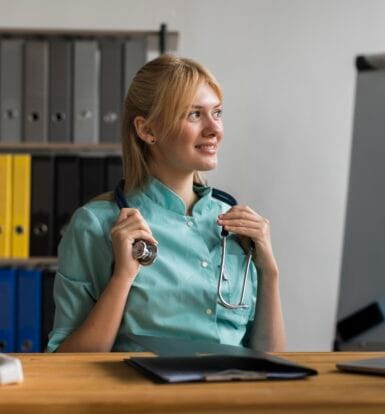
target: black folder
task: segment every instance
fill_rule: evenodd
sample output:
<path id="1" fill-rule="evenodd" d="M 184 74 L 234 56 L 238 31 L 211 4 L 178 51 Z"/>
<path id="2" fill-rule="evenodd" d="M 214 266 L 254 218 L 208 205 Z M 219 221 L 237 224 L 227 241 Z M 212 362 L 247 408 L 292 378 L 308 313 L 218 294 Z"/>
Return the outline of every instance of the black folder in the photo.
<path id="1" fill-rule="evenodd" d="M 55 183 L 54 176 L 55 171 L 54 164 L 54 156 L 50 155 L 32 155 L 32 177 L 31 208 L 30 247 L 30 256 L 50 256 L 55 254 L 54 241 L 54 187 Z"/>
<path id="2" fill-rule="evenodd" d="M 59 156 L 56 158 L 55 169 L 55 204 L 56 208 L 55 223 L 55 246 L 56 248 L 74 211 L 79 205 L 79 158 L 76 156 Z"/>
<path id="3" fill-rule="evenodd" d="M 80 157 L 80 204 L 82 205 L 86 203 L 96 196 L 104 192 L 105 186 L 105 159 L 103 156 L 95 157 L 83 156 L 85 157 Z"/>
<path id="4" fill-rule="evenodd" d="M 150 357 L 134 357 L 123 360 L 157 382 L 169 383 L 215 381 L 224 381 L 294 379 L 300 379 L 310 376 L 317 375 L 317 371 L 312 369 L 263 352 L 258 352 L 248 348 L 226 345 L 205 341 L 183 340 L 176 338 L 161 338 L 149 336 L 141 336 L 129 334 L 126 338 L 140 345 L 145 349 L 166 356 Z"/>
<path id="5" fill-rule="evenodd" d="M 120 156 L 107 156 L 106 159 L 106 168 L 105 173 L 106 171 L 105 184 L 105 191 L 113 191 L 116 186 L 123 176 L 122 167 L 122 160 Z"/>
<path id="6" fill-rule="evenodd" d="M 48 337 L 53 327 L 54 320 L 55 306 L 53 295 L 54 281 L 55 277 L 56 269 L 52 268 L 47 268 L 43 270 L 42 277 L 42 316 L 41 339 L 41 352 L 44 352 L 47 346 L 48 342 Z"/>

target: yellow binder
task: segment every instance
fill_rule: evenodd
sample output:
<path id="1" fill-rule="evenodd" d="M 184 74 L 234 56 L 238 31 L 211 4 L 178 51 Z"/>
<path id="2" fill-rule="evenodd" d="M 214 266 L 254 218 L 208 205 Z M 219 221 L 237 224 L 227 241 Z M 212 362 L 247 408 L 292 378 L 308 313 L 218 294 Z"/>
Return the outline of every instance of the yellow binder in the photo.
<path id="1" fill-rule="evenodd" d="M 12 154 L 0 154 L 0 258 L 7 258 L 11 257 L 11 220 L 12 198 Z"/>
<path id="2" fill-rule="evenodd" d="M 29 254 L 30 222 L 30 203 L 31 181 L 31 157 L 29 154 L 13 155 L 13 185 L 12 208 L 12 227 L 11 250 L 12 257 L 19 258 L 27 258 Z"/>

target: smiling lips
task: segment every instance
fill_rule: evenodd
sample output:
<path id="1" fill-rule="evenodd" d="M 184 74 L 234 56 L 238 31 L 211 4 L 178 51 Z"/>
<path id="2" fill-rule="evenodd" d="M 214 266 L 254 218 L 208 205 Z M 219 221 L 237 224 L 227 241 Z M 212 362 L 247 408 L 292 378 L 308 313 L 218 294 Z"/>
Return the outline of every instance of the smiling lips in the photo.
<path id="1" fill-rule="evenodd" d="M 217 150 L 217 145 L 211 144 L 204 144 L 195 146 L 200 152 L 203 152 L 209 154 L 215 154 Z"/>

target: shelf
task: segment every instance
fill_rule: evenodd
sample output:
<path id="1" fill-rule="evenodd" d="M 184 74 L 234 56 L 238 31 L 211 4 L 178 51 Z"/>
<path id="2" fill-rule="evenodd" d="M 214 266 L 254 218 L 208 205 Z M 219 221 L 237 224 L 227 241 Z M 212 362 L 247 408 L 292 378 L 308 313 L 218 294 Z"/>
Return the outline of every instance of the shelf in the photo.
<path id="1" fill-rule="evenodd" d="M 20 267 L 24 267 L 47 266 L 55 266 L 58 262 L 57 257 L 29 257 L 31 258 L 20 259 L 18 258 L 0 259 L 0 267 L 13 267 L 15 266 Z"/>
<path id="2" fill-rule="evenodd" d="M 0 142 L 0 152 L 36 152 L 51 153 L 49 152 L 76 153 L 82 152 L 89 153 L 102 153 L 121 154 L 121 143 L 113 144 L 87 144 L 65 143 L 51 143 L 47 142 L 37 143 L 8 143 Z"/>
<path id="3" fill-rule="evenodd" d="M 159 30 L 134 30 L 114 29 L 112 30 L 96 28 L 94 29 L 90 28 L 86 29 L 66 28 L 42 28 L 36 27 L 32 28 L 18 27 L 7 27 L 1 26 L 0 33 L 3 37 L 5 35 L 13 36 L 24 35 L 22 36 L 30 35 L 35 37 L 40 35 L 59 36 L 96 36 L 94 35 L 101 36 L 132 36 L 159 35 Z M 167 36 L 177 36 L 178 32 L 176 31 L 167 31 Z"/>

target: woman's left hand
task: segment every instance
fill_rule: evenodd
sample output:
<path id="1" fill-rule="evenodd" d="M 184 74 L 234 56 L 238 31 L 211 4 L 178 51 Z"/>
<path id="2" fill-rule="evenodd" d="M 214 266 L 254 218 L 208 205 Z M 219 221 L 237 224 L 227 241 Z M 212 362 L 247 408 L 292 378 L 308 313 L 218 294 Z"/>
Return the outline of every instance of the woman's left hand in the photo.
<path id="1" fill-rule="evenodd" d="M 270 224 L 269 220 L 259 215 L 248 206 L 236 205 L 225 213 L 219 215 L 217 223 L 228 231 L 236 234 L 242 239 L 246 237 L 254 241 L 255 245 L 255 260 L 256 266 L 260 268 L 263 273 L 278 273 L 278 267 L 273 252 L 271 241 L 270 228 Z"/>

